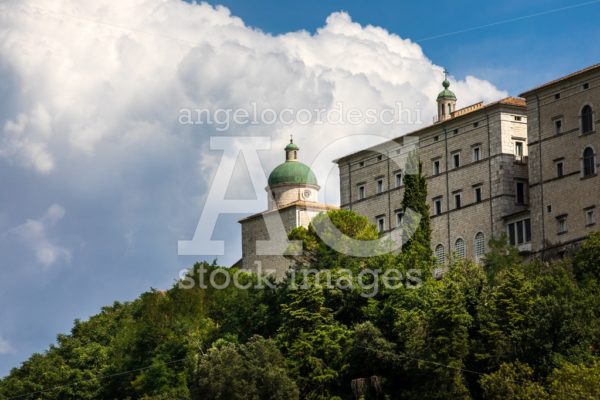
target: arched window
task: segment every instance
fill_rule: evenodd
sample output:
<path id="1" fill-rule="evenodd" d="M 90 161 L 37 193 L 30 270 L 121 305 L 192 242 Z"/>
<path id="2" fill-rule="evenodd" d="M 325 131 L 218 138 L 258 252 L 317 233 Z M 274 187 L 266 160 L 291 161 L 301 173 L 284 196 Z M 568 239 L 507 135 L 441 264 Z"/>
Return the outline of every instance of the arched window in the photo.
<path id="1" fill-rule="evenodd" d="M 455 252 L 459 258 L 465 258 L 465 254 L 466 252 L 465 247 L 465 243 L 463 239 L 462 238 L 458 238 L 455 242 Z"/>
<path id="2" fill-rule="evenodd" d="M 586 147 L 583 153 L 583 175 L 584 177 L 591 176 L 596 173 L 595 172 L 595 159 L 594 150 L 590 147 Z"/>
<path id="3" fill-rule="evenodd" d="M 444 264 L 445 262 L 445 256 L 444 247 L 442 244 L 438 244 L 435 249 L 435 255 L 438 264 Z"/>
<path id="4" fill-rule="evenodd" d="M 582 133 L 587 133 L 592 131 L 593 129 L 593 114 L 591 106 L 587 105 L 583 107 L 581 114 L 581 125 Z"/>
<path id="5" fill-rule="evenodd" d="M 485 253 L 485 238 L 483 233 L 482 232 L 478 232 L 475 236 L 474 242 L 474 246 L 475 260 L 479 263 L 482 259 Z"/>

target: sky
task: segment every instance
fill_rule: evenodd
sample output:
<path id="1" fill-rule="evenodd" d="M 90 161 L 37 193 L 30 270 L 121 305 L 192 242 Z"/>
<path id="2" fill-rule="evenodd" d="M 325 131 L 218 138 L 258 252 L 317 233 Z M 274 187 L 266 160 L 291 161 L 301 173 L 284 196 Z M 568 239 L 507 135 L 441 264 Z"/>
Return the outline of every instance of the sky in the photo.
<path id="1" fill-rule="evenodd" d="M 598 62 L 600 1 L 407 2 L 323 1 L 228 1 L 193 4 L 178 0 L 98 0 L 93 2 L 38 0 L 7 0 L 0 3 L 0 283 L 0 377 L 34 353 L 45 351 L 59 333 L 68 332 L 75 318 L 84 319 L 115 301 L 129 301 L 151 287 L 165 289 L 174 283 L 180 270 L 203 258 L 230 265 L 240 257 L 240 230 L 237 219 L 267 207 L 263 188 L 253 189 L 250 181 L 264 182 L 266 174 L 283 160 L 283 147 L 292 133 L 300 149 L 300 159 L 308 164 L 322 156 L 330 160 L 387 138 L 398 136 L 431 122 L 446 67 L 460 107 L 479 101 L 491 102 Z M 190 124 L 181 119 L 188 110 L 204 110 L 215 118 L 220 110 L 281 110 L 392 109 L 400 105 L 419 114 L 415 121 L 387 124 L 382 121 L 350 123 L 291 121 L 220 124 Z M 227 184 L 227 198 L 257 198 L 243 212 L 218 216 L 216 230 L 201 225 L 215 240 L 224 240 L 224 254 L 178 255 L 178 241 L 191 239 L 202 214 L 217 215 L 219 207 L 208 207 L 207 198 Z M 210 149 L 211 137 L 228 138 L 231 148 L 240 149 L 245 141 L 268 142 L 258 153 L 262 170 L 248 173 L 235 153 Z M 317 176 L 327 192 L 322 201 L 337 201 L 336 168 L 329 162 L 329 170 Z M 215 178 L 220 166 L 235 163 L 234 177 L 228 183 Z"/>

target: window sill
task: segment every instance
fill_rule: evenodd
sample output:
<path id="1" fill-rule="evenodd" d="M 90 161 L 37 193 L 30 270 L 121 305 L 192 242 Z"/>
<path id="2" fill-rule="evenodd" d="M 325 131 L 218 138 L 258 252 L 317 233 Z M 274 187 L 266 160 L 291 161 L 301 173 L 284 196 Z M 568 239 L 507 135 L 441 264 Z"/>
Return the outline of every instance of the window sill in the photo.
<path id="1" fill-rule="evenodd" d="M 596 130 L 593 130 L 585 132 L 580 132 L 579 136 L 586 136 L 591 135 L 596 133 Z"/>
<path id="2" fill-rule="evenodd" d="M 568 233 L 568 231 L 564 231 L 562 232 L 558 232 L 557 235 L 560 236 L 564 235 Z"/>
<path id="3" fill-rule="evenodd" d="M 586 176 L 582 176 L 580 179 L 580 180 L 584 180 L 593 178 L 597 176 L 597 173 L 594 173 Z"/>
<path id="4" fill-rule="evenodd" d="M 586 228 L 593 227 L 597 224 L 595 222 L 593 223 L 589 223 L 585 225 Z"/>

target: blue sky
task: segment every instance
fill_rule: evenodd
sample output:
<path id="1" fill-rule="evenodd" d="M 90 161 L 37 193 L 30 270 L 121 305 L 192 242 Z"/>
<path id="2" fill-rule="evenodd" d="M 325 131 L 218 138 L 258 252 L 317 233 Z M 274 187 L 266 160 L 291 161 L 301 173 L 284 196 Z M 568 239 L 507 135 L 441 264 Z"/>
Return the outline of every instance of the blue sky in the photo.
<path id="1" fill-rule="evenodd" d="M 600 9 L 599 2 L 563 10 L 561 9 L 591 2 L 564 0 L 527 1 L 510 0 L 498 2 L 466 1 L 435 1 L 431 2 L 411 1 L 320 1 L 310 0 L 299 3 L 263 0 L 249 2 L 241 0 L 228 0 L 218 3 L 229 7 L 234 15 L 242 17 L 246 23 L 274 34 L 302 29 L 312 31 L 321 26 L 328 15 L 335 11 L 346 10 L 356 22 L 380 26 L 403 37 L 418 41 L 427 56 L 437 64 L 445 66 L 451 73 L 460 78 L 471 74 L 490 81 L 499 87 L 508 90 L 511 95 L 516 95 L 531 87 L 598 62 L 598 53 L 592 44 L 600 40 L 600 27 L 598 20 Z M 433 37 L 502 21 L 511 20 L 525 16 L 533 17 L 438 38 Z M 532 16 L 552 10 L 558 11 L 542 15 Z"/>
<path id="2" fill-rule="evenodd" d="M 183 126 L 176 121 L 182 107 L 244 107 L 254 101 L 264 108 L 330 106 L 338 102 L 355 107 L 388 107 L 397 101 L 420 106 L 425 121 L 431 121 L 444 67 L 448 69 L 461 106 L 515 94 L 599 61 L 600 2 L 429 40 L 420 40 L 574 5 L 571 1 L 436 2 L 358 1 L 225 1 L 208 5 L 189 5 L 180 0 L 100 0 L 93 2 L 38 0 L 9 0 L 0 5 L 0 187 L 0 345 L 0 376 L 52 343 L 58 333 L 69 331 L 75 318 L 84 319 L 115 301 L 131 300 L 150 287 L 168 288 L 181 270 L 203 256 L 177 256 L 177 241 L 191 238 L 211 186 L 221 156 L 208 148 L 208 137 L 222 134 L 210 126 Z M 281 149 L 292 131 L 301 147 L 300 158 L 309 162 L 323 147 L 351 134 L 375 133 L 387 138 L 413 130 L 415 126 L 234 126 L 224 134 L 235 136 L 269 136 L 274 150 L 260 153 L 267 174 L 284 157 Z M 213 238 L 226 240 L 225 255 L 216 255 L 225 265 L 236 261 L 240 254 L 239 220 L 244 214 L 220 216 Z M 248 183 L 242 177 L 228 186 L 243 194 Z M 350 152 L 365 145 L 358 143 L 339 151 Z M 212 8 L 219 3 L 229 9 Z"/>

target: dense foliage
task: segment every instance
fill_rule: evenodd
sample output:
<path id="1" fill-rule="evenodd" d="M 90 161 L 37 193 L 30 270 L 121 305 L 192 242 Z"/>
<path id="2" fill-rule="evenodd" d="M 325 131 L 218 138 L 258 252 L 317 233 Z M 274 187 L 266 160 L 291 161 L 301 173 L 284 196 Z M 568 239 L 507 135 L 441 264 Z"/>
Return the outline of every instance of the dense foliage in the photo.
<path id="1" fill-rule="evenodd" d="M 343 255 L 327 247 L 312 227 L 295 229 L 289 236 L 304 243 L 305 254 L 298 258 L 297 272 L 281 282 L 266 281 L 252 274 L 199 262 L 189 272 L 187 277 L 166 291 L 151 290 L 130 303 L 116 303 L 84 322 L 76 321 L 69 335 L 63 335 L 43 354 L 36 354 L 0 381 L 0 399 L 245 399 L 599 399 L 600 389 L 600 234 L 593 234 L 574 257 L 553 262 L 524 261 L 502 240 L 492 242 L 483 266 L 453 258 L 442 277 L 432 272 L 436 266 L 428 249 L 429 225 L 425 224 L 405 251 L 365 258 Z M 328 213 L 335 226 L 347 236 L 362 240 L 377 239 L 377 231 L 361 216 L 341 210 Z M 223 285 L 232 275 L 238 278 L 240 285 Z M 406 204 L 418 209 L 419 195 Z M 410 185 L 424 185 L 417 177 Z"/>

